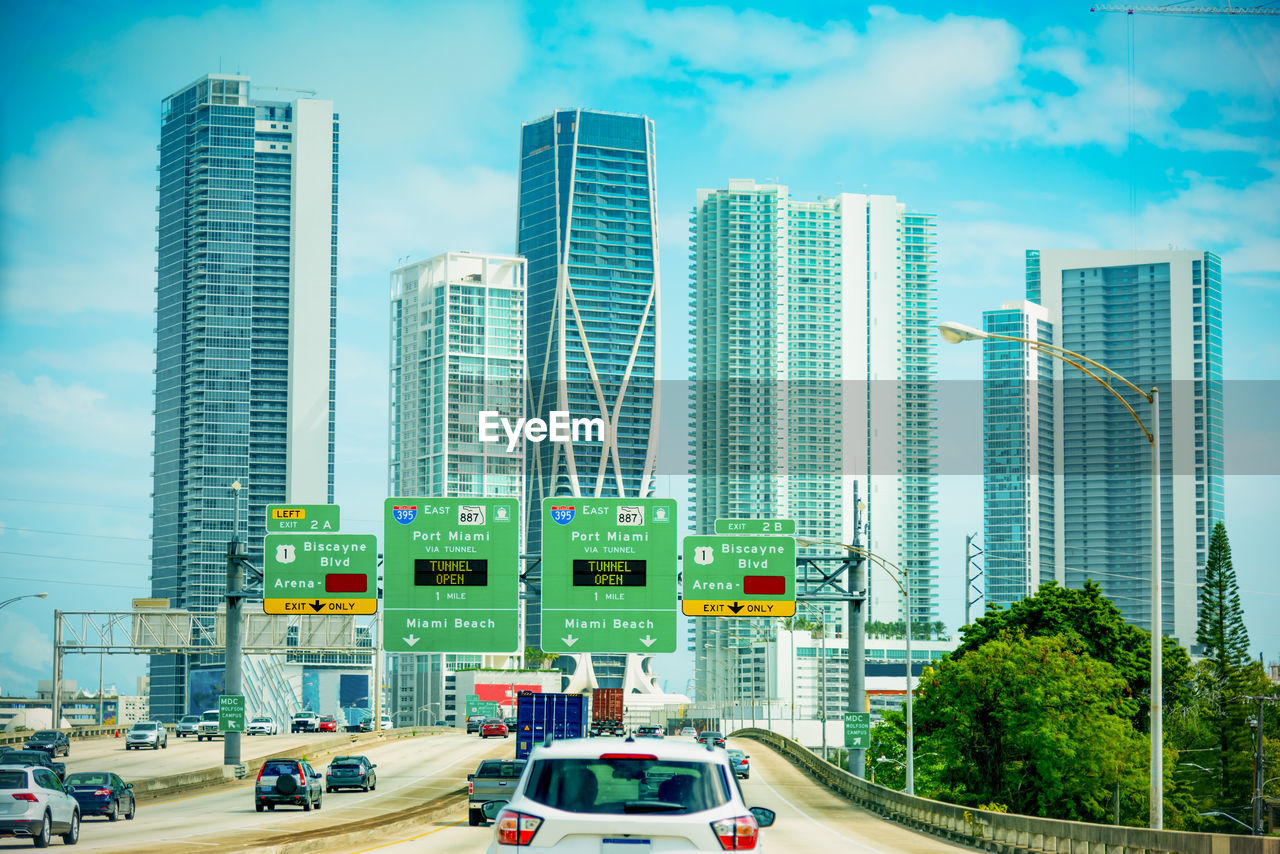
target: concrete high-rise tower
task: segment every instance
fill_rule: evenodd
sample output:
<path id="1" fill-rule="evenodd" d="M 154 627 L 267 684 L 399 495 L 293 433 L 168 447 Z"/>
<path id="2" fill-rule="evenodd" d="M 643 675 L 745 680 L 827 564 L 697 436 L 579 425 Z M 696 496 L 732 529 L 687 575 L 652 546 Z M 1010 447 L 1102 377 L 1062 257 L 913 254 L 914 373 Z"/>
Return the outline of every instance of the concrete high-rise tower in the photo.
<path id="1" fill-rule="evenodd" d="M 863 546 L 910 571 L 914 621 L 937 621 L 935 350 L 930 326 L 936 313 L 934 215 L 909 212 L 892 196 L 849 194 L 809 202 L 793 199 L 785 186 L 733 179 L 725 189 L 701 190 L 693 214 L 692 252 L 694 264 L 692 453 L 695 475 L 693 506 L 695 531 L 710 534 L 715 518 L 783 517 L 796 520 L 798 536 L 810 540 L 853 543 L 855 502 L 865 502 Z M 726 650 L 736 647 L 739 621 L 694 620 L 700 694 L 761 695 L 762 685 L 724 686 Z M 869 569 L 869 618 L 890 622 L 906 619 L 905 599 L 881 568 Z M 831 607 L 826 614 L 800 613 L 841 631 L 844 609 Z M 845 554 L 840 548 L 813 546 L 809 553 Z"/>
<path id="2" fill-rule="evenodd" d="M 251 100 L 248 76 L 206 75 L 163 100 L 160 144 L 152 594 L 193 612 L 212 614 L 224 601 L 227 542 L 238 534 L 252 556 L 261 554 L 267 504 L 285 502 L 328 503 L 333 497 L 337 222 L 338 118 L 330 101 L 304 97 L 285 102 Z M 204 709 L 221 680 L 221 657 L 151 656 L 151 717 L 166 721 Z"/>
<path id="3" fill-rule="evenodd" d="M 606 442 L 528 443 L 526 474 L 527 551 L 537 554 L 541 547 L 541 501 L 549 496 L 651 497 L 657 445 L 651 429 L 657 418 L 654 383 L 658 368 L 658 249 L 654 125 L 647 117 L 577 109 L 563 110 L 522 126 L 516 252 L 528 260 L 528 417 L 549 420 L 551 411 L 567 411 L 575 418 L 601 418 L 609 428 Z M 572 656 L 570 688 L 607 687 L 652 690 L 641 656 Z M 529 644 L 540 643 L 540 605 L 530 602 L 527 619 Z"/>

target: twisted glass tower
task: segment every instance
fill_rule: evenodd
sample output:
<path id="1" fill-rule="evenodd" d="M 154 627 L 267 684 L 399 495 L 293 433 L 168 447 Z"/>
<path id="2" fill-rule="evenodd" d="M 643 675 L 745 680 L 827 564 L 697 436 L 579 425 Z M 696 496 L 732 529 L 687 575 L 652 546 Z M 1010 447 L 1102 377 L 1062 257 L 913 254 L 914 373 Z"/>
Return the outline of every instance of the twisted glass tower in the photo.
<path id="1" fill-rule="evenodd" d="M 541 550 L 541 501 L 549 496 L 649 497 L 652 485 L 656 452 L 650 422 L 656 420 L 654 386 L 657 364 L 658 330 L 657 226 L 653 122 L 646 117 L 575 109 L 560 111 L 522 126 L 516 253 L 528 259 L 527 300 L 528 417 L 550 419 L 550 411 L 567 411 L 575 418 L 602 418 L 609 430 L 603 441 L 528 444 L 526 471 L 527 551 L 536 554 Z M 625 656 L 595 656 L 593 661 L 579 661 L 571 685 L 624 688 L 626 665 Z M 528 642 L 536 646 L 541 638 L 540 609 L 534 604 L 528 615 Z"/>

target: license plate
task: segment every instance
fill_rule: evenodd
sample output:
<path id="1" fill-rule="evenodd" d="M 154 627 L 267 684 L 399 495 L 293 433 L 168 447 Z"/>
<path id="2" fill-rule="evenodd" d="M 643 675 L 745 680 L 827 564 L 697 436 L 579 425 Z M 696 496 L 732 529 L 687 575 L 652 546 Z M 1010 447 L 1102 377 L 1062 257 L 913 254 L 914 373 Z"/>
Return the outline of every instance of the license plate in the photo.
<path id="1" fill-rule="evenodd" d="M 606 838 L 602 840 L 601 854 L 650 854 L 651 850 L 650 840 L 646 838 Z"/>

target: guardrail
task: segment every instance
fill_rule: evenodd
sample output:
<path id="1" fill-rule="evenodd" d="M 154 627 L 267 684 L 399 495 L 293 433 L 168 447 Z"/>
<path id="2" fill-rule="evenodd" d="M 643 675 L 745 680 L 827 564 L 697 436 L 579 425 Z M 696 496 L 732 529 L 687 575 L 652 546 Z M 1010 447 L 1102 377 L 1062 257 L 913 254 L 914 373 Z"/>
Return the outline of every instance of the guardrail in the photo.
<path id="1" fill-rule="evenodd" d="M 833 791 L 885 817 L 938 836 L 1002 854 L 1059 854 L 1066 851 L 1070 854 L 1280 854 L 1280 837 L 1263 837 L 1162 830 L 1059 820 L 993 812 L 917 797 L 870 782 L 834 766 L 800 744 L 769 730 L 747 728 L 729 734 L 734 737 L 750 738 L 770 746 Z"/>
<path id="2" fill-rule="evenodd" d="M 112 737 L 118 731 L 122 736 L 128 730 L 130 725 L 63 727 L 57 731 L 65 732 L 71 740 L 102 737 Z M 8 733 L 0 733 L 0 745 L 7 745 L 23 743 L 37 731 L 33 729 L 20 732 Z M 176 730 L 176 724 L 164 724 L 171 734 Z"/>

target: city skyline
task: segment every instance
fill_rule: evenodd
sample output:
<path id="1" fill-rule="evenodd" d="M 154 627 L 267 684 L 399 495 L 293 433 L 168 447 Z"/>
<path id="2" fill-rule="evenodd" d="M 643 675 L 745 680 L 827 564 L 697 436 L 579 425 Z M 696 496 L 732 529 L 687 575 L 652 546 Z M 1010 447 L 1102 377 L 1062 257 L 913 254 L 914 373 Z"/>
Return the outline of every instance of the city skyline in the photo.
<path id="1" fill-rule="evenodd" d="M 1204 248 L 1223 257 L 1227 452 L 1226 515 L 1255 653 L 1280 651 L 1280 632 L 1264 619 L 1279 592 L 1266 574 L 1268 520 L 1275 508 L 1272 456 L 1277 346 L 1269 331 L 1280 315 L 1275 80 L 1276 27 L 1268 22 L 1143 18 L 1135 23 L 1140 46 L 1130 147 L 1123 17 L 992 6 L 958 17 L 932 5 L 845 11 L 834 21 L 822 10 L 622 7 L 611 21 L 587 8 L 543 16 L 515 4 L 483 4 L 471 9 L 373 7 L 357 21 L 338 8 L 270 3 L 181 12 L 159 6 L 64 13 L 33 7 L 10 15 L 12 89 L 5 93 L 4 152 L 0 331 L 6 447 L 0 507 L 8 586 L 36 578 L 52 595 L 0 612 L 0 631 L 21 640 L 0 652 L 0 686 L 47 679 L 52 610 L 126 609 L 130 598 L 147 594 L 152 424 L 157 104 L 177 84 L 230 65 L 266 85 L 312 88 L 341 108 L 343 128 L 338 285 L 338 351 L 335 496 L 353 530 L 377 531 L 386 469 L 386 272 L 399 256 L 428 257 L 450 248 L 511 252 L 517 168 L 513 127 L 559 107 L 581 105 L 652 116 L 660 129 L 657 176 L 664 273 L 662 380 L 684 379 L 687 214 L 698 186 L 718 186 L 735 177 L 786 176 L 795 194 L 807 198 L 867 186 L 939 215 L 939 318 L 971 323 L 1018 292 L 1028 248 Z M 944 619 L 955 628 L 960 610 L 960 538 L 982 526 L 980 469 L 948 470 L 944 440 L 939 493 L 941 563 Z M 459 36 L 446 45 L 471 72 L 419 95 L 380 49 L 390 28 L 447 29 Z M 980 347 L 940 352 L 942 383 L 981 383 Z M 141 673 L 139 660 L 108 661 L 109 682 Z M 267 36 L 285 22 L 306 35 L 292 47 Z M 491 61 L 471 67 L 463 46 L 479 39 Z M 91 664 L 70 658 L 67 675 L 89 684 Z M 981 430 L 973 406 L 950 432 Z M 338 51 L 378 61 L 328 67 Z M 684 485 L 659 474 L 658 494 L 679 494 Z M 917 69 L 918 79 L 882 73 L 889 65 Z M 412 93 L 422 108 L 406 116 L 398 105 Z M 857 110 L 825 109 L 838 94 Z M 737 45 L 768 46 L 749 61 Z M 442 127 L 432 120 L 443 113 L 465 119 Z M 675 680 L 679 664 L 658 671 Z"/>

